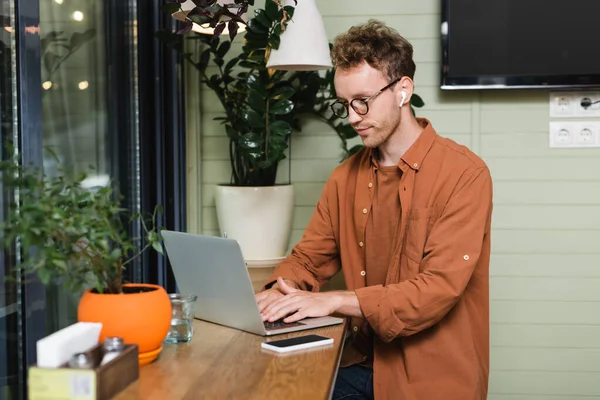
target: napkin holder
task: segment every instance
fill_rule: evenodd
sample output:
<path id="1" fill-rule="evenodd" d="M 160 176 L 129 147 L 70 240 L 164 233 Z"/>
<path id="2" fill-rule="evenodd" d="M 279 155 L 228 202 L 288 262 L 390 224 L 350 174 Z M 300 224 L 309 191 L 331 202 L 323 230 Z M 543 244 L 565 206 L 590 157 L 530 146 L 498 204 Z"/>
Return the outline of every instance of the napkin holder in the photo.
<path id="1" fill-rule="evenodd" d="M 125 344 L 123 351 L 116 357 L 104 365 L 100 365 L 104 352 L 102 342 L 87 351 L 96 367 L 92 369 L 69 368 L 68 361 L 57 368 L 42 368 L 35 365 L 30 367 L 28 371 L 28 386 L 29 400 L 47 400 L 51 399 L 80 400 L 109 400 L 139 378 L 138 346 L 134 344 Z"/>

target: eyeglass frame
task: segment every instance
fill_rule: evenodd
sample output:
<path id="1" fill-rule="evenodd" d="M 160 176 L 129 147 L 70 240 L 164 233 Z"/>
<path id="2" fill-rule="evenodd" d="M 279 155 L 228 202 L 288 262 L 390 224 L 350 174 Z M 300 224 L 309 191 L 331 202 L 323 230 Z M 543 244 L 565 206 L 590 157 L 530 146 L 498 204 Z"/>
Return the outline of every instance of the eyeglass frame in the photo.
<path id="1" fill-rule="evenodd" d="M 383 92 L 401 80 L 401 78 L 398 78 L 387 85 L 372 95 L 366 98 L 355 98 L 345 104 L 338 99 L 331 104 L 330 107 L 333 113 L 340 118 L 347 118 L 349 115 L 349 107 L 352 107 L 355 113 L 359 115 L 364 115 L 368 114 L 369 110 L 369 106 L 368 102 L 370 101 Z M 365 104 L 366 108 L 366 112 L 362 113 L 358 112 L 352 103 L 356 101 L 361 101 Z M 345 115 L 341 116 L 336 113 L 334 107 L 337 103 L 342 104 L 345 110 Z"/>

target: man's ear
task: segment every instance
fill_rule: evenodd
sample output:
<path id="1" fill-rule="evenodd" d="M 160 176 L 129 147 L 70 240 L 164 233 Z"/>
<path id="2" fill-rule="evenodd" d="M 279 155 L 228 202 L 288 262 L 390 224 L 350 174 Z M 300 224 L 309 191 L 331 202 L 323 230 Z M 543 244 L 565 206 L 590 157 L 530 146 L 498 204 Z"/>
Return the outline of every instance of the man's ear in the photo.
<path id="1" fill-rule="evenodd" d="M 400 81 L 396 84 L 400 86 L 397 88 L 400 89 L 398 93 L 398 103 L 401 107 L 406 104 L 409 104 L 413 91 L 413 81 L 408 77 L 402 77 Z"/>

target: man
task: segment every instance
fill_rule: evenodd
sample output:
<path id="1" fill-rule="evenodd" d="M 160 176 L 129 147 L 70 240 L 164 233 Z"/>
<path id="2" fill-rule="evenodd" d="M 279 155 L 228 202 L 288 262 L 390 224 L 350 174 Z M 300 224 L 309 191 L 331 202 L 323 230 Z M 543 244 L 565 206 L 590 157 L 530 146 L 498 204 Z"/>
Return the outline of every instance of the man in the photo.
<path id="1" fill-rule="evenodd" d="M 429 121 L 413 117 L 410 106 L 415 68 L 412 46 L 396 32 L 379 22 L 372 20 L 336 38 L 332 52 L 335 69 L 335 88 L 339 100 L 331 107 L 335 113 L 348 119 L 363 141 L 365 148 L 336 168 L 327 182 L 303 237 L 277 269 L 257 299 L 264 320 L 273 321 L 285 317 L 284 322 L 333 314 L 343 314 L 350 318 L 350 328 L 332 398 L 419 400 L 482 400 L 487 396 L 489 364 L 489 283 L 490 230 L 492 207 L 492 182 L 488 168 L 482 160 L 466 148 L 438 135 Z M 321 286 L 343 268 L 346 291 L 319 292 Z"/>

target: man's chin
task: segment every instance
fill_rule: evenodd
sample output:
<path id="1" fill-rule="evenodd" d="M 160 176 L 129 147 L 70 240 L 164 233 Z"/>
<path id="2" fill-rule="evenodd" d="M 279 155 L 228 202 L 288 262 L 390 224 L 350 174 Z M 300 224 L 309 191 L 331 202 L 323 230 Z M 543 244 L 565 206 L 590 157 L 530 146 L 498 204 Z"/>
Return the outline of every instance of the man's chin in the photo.
<path id="1" fill-rule="evenodd" d="M 364 147 L 371 148 L 375 148 L 379 146 L 379 143 L 371 138 L 367 136 L 368 137 L 361 137 L 362 142 Z"/>

